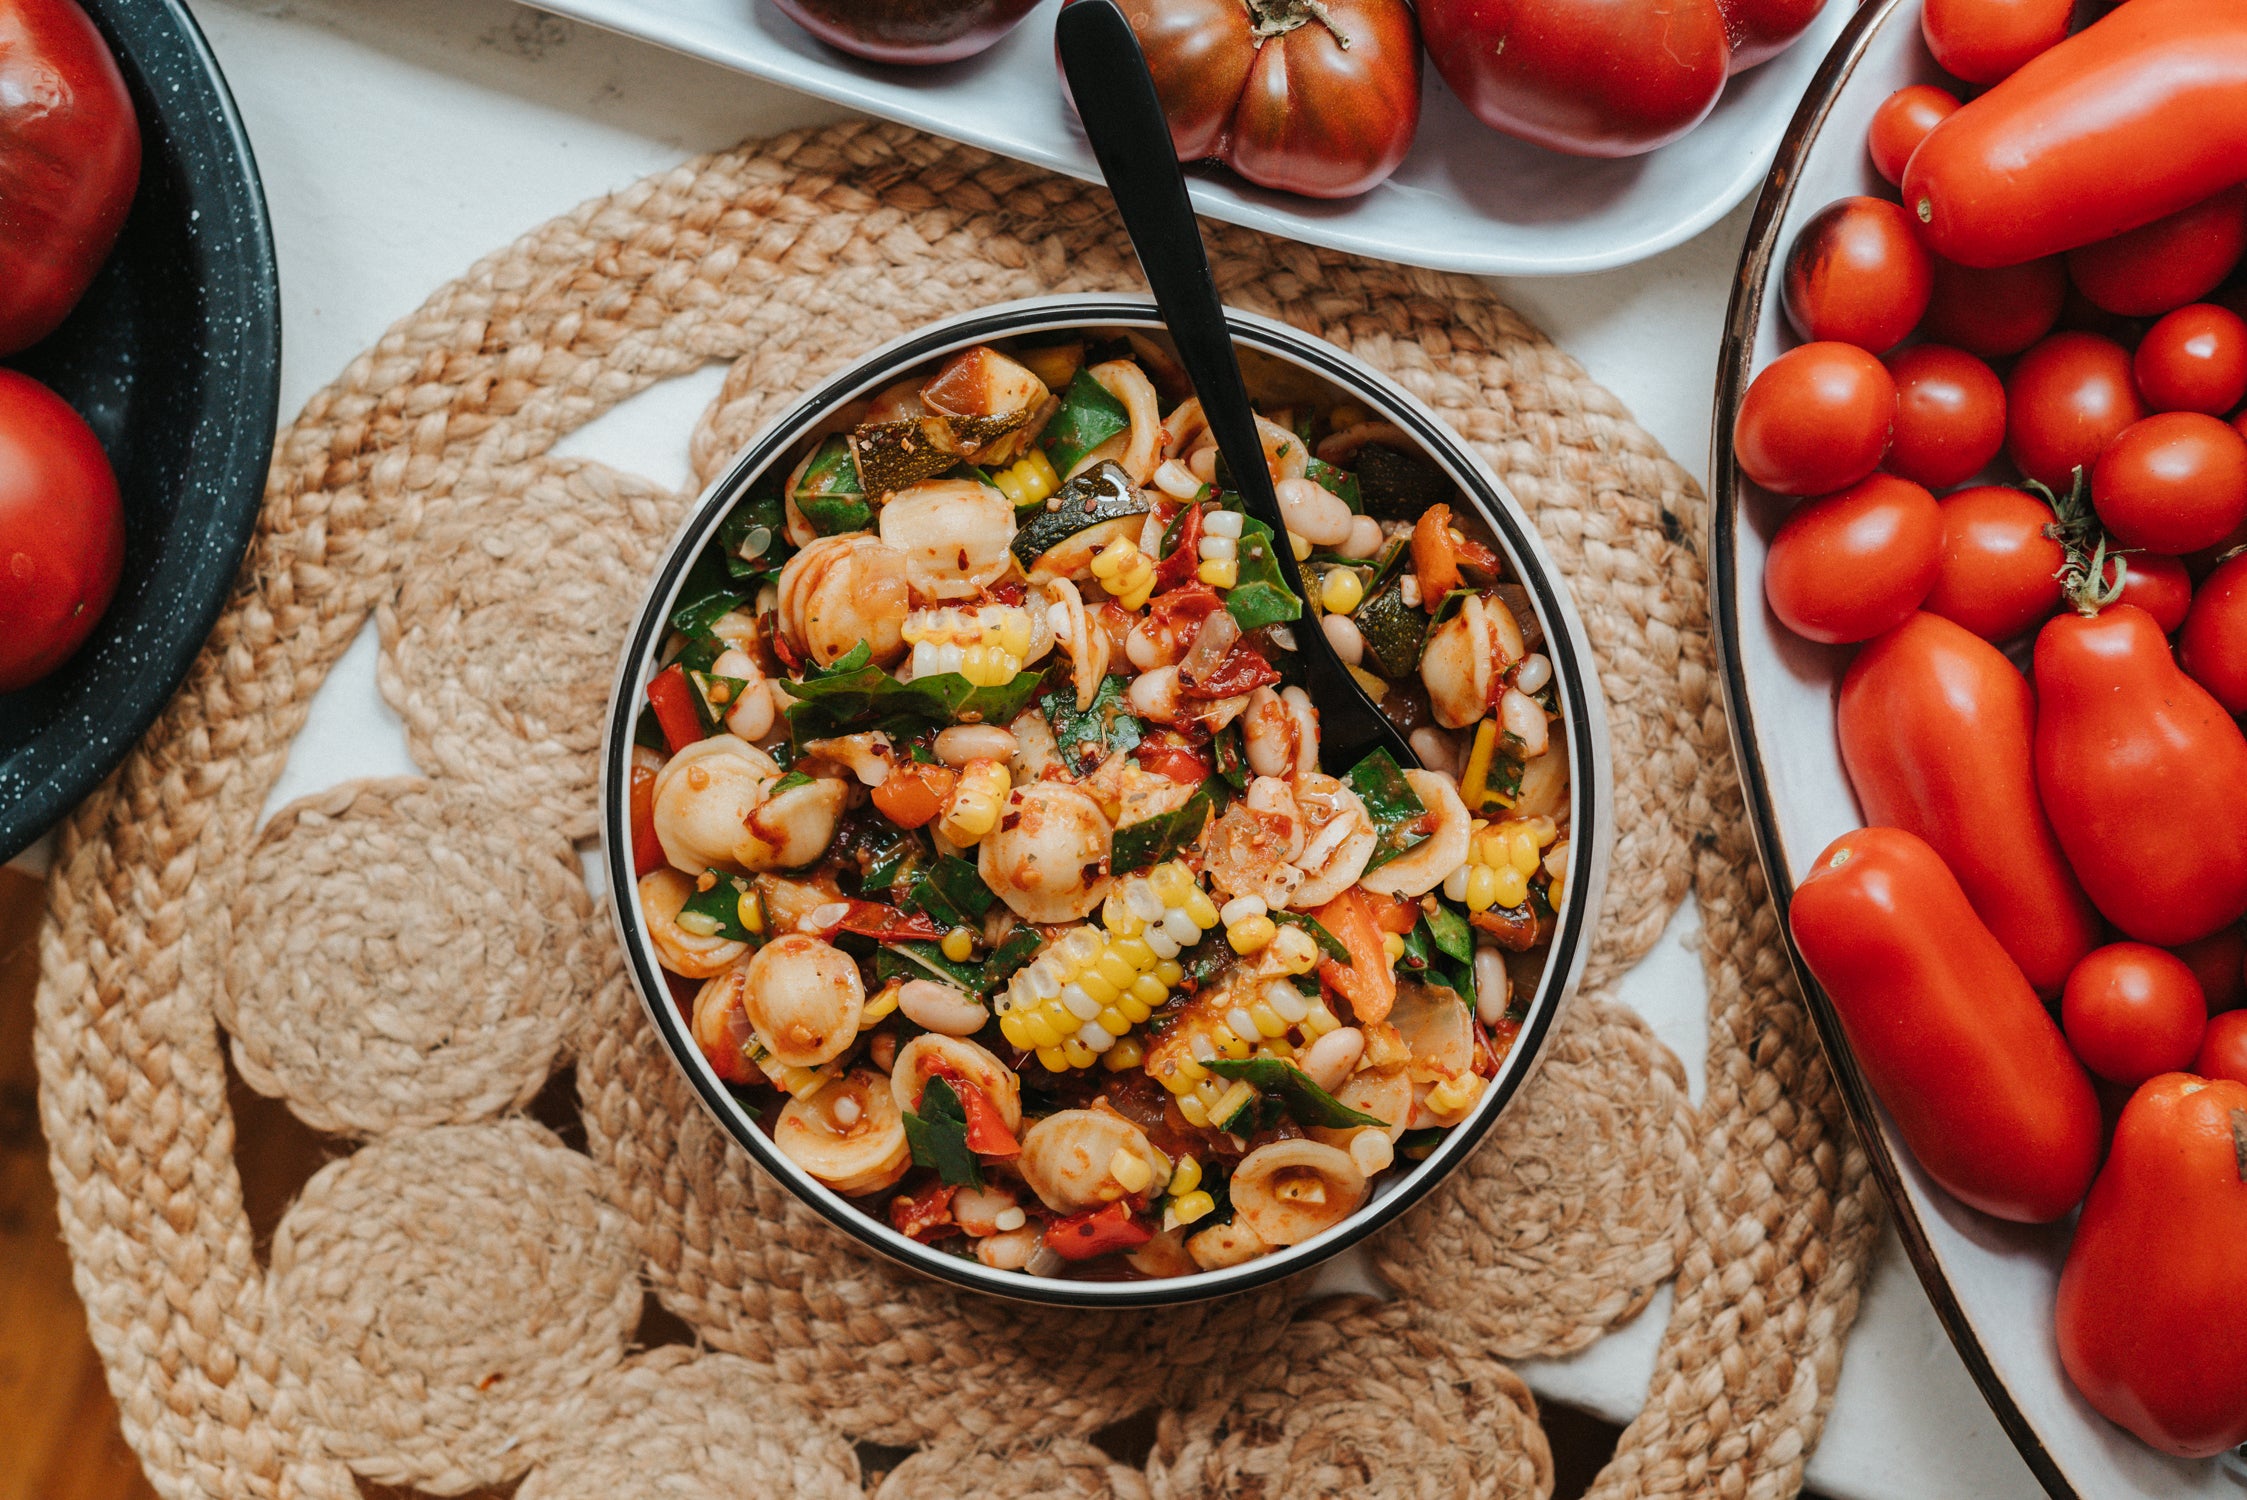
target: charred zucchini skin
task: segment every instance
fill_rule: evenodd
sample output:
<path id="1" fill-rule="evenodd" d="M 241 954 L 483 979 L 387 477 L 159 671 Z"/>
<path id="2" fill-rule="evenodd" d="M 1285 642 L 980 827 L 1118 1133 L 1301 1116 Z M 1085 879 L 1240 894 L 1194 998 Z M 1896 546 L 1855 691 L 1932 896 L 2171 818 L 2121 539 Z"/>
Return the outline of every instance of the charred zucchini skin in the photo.
<path id="1" fill-rule="evenodd" d="M 850 434 L 849 442 L 863 492 L 870 496 L 883 495 L 936 476 L 956 465 L 964 454 L 947 418 L 928 416 L 860 426 Z"/>
<path id="2" fill-rule="evenodd" d="M 1402 591 L 1402 573 L 1393 576 L 1358 608 L 1354 618 L 1369 653 L 1374 657 L 1381 674 L 1393 680 L 1406 680 L 1417 673 L 1429 626 L 1428 615 L 1418 607 L 1405 602 Z"/>
<path id="3" fill-rule="evenodd" d="M 1354 461 L 1358 492 L 1364 512 L 1384 521 L 1416 521 L 1425 510 L 1437 503 L 1447 503 L 1456 498 L 1455 488 L 1441 470 L 1424 458 L 1377 442 L 1367 442 L 1358 449 Z"/>
<path id="4" fill-rule="evenodd" d="M 1118 464 L 1105 460 L 1062 485 L 1042 506 L 1023 512 L 1011 549 L 1027 570 L 1041 557 L 1076 533 L 1102 522 L 1149 512 L 1149 502 Z"/>

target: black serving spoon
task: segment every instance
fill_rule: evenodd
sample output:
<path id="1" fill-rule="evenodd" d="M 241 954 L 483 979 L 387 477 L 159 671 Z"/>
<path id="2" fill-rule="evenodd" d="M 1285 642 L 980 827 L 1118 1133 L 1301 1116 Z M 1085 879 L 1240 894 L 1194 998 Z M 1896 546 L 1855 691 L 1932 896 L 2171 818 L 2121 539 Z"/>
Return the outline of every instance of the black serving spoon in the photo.
<path id="1" fill-rule="evenodd" d="M 1231 337 L 1165 118 L 1140 46 L 1122 10 L 1111 0 L 1071 0 L 1061 11 L 1056 25 L 1057 49 L 1077 110 L 1189 379 L 1247 514 L 1272 528 L 1275 555 L 1285 581 L 1300 599 L 1309 595 L 1287 536 Z M 1311 696 L 1321 716 L 1322 761 L 1346 768 L 1383 747 L 1404 767 L 1419 765 L 1405 739 L 1348 671 L 1307 608 L 1292 630 Z"/>

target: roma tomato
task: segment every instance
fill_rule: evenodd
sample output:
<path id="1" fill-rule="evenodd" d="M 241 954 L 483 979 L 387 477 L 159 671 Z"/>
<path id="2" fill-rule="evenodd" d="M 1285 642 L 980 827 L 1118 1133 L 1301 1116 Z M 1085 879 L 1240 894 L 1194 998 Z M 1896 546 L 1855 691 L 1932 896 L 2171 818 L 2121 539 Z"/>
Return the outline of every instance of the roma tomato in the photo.
<path id="1" fill-rule="evenodd" d="M 1323 198 L 1354 197 L 1386 179 L 1407 154 L 1417 130 L 1421 92 L 1421 54 L 1412 14 L 1402 0 L 1330 0 L 1318 7 L 1296 0 L 1147 0 L 1126 9 L 1156 85 L 1180 160 L 1220 159 L 1258 185 Z"/>
<path id="2" fill-rule="evenodd" d="M 2206 1024 L 2201 1045 L 2190 1071 L 2200 1077 L 2212 1080 L 2222 1079 L 2247 1086 L 2247 1010 L 2233 1010 L 2212 1017 Z"/>
<path id="3" fill-rule="evenodd" d="M 122 505 L 114 476 L 97 439 L 78 414 L 37 380 L 0 367 L 0 577 L 9 581 L 0 591 L 0 693 L 18 690 L 50 673 L 78 649 L 109 605 L 121 572 L 125 542 Z"/>
<path id="4" fill-rule="evenodd" d="M 1805 638 L 1831 645 L 1866 640 L 1904 622 L 1932 589 L 1941 562 L 1942 520 L 1938 506 L 1924 487 L 1885 473 L 1874 473 L 1846 490 L 1803 503 L 1790 514 L 1771 541 L 1765 565 L 1766 595 L 1781 623 Z"/>
<path id="5" fill-rule="evenodd" d="M 1955 95 L 1933 85 L 1915 84 L 1895 91 L 1876 109 L 1868 134 L 1868 153 L 1879 174 L 1892 185 L 1899 184 L 1911 154 L 1931 130 L 1961 106 Z"/>
<path id="6" fill-rule="evenodd" d="M 2232 190 L 2117 236 L 2079 247 L 2066 256 L 2071 280 L 2093 304 L 2109 312 L 2132 317 L 2156 316 L 2196 300 L 2220 285 L 2247 248 L 2247 194 Z"/>
<path id="7" fill-rule="evenodd" d="M 2108 1081 L 2133 1088 L 2156 1075 L 2188 1067 L 2198 1051 L 2206 1019 L 2206 996 L 2191 969 L 2174 955 L 2143 943 L 2126 942 L 2109 945 L 2086 955 L 2067 978 L 2061 1008 L 2063 1030 L 2072 1049 L 2090 1071 Z"/>
<path id="8" fill-rule="evenodd" d="M 1901 206 L 1872 196 L 1842 198 L 1826 206 L 1801 227 L 1790 250 L 1783 285 L 1783 302 L 1790 322 L 1804 340 L 1838 340 L 1880 355 L 1909 335 L 1925 310 L 1931 293 L 1932 265 Z"/>
<path id="9" fill-rule="evenodd" d="M 2232 411 L 2247 394 L 2247 322 L 2226 307 L 2197 302 L 2168 313 L 2145 334 L 2133 355 L 2133 372 L 2141 397 L 2155 412 L 2190 411 L 2220 417 Z"/>
<path id="10" fill-rule="evenodd" d="M 1925 0 L 1921 14 L 1921 30 L 1934 58 L 1947 72 L 1971 84 L 1994 84 L 2067 37 L 2073 9 L 2072 0 Z"/>
<path id="11" fill-rule="evenodd" d="M 1942 858 L 1985 925 L 2039 993 L 2056 996 L 2072 970 L 2099 940 L 2099 920 L 2068 866 L 2037 796 L 2033 762 L 2034 696 L 2025 678 L 1993 645 L 1946 619 L 1922 612 L 1864 646 L 1842 679 L 1836 725 L 1844 763 L 1868 824 L 1904 829 L 1926 841 Z"/>
<path id="12" fill-rule="evenodd" d="M 1857 1062 L 1922 1167 L 1944 1188 L 1972 1208 L 2015 1222 L 2047 1222 L 2062 1217 L 2080 1200 L 2096 1166 L 2102 1125 L 2092 1084 L 2019 969 L 1978 917 L 1942 859 L 1925 842 L 1902 830 L 1874 827 L 1846 833 L 1827 848 L 1796 891 L 1787 916 L 1797 951 L 1831 1001 Z"/>
<path id="13" fill-rule="evenodd" d="M 2062 585 L 2058 577 L 2066 559 L 2065 547 L 2045 531 L 2055 521 L 2051 508 L 2030 492 L 2006 486 L 1979 486 L 1957 491 L 1940 501 L 1943 526 L 1942 555 L 1936 581 L 1921 608 L 1950 620 L 1987 641 L 2000 642 L 2022 635 L 2049 618 L 2062 604 Z"/>
<path id="14" fill-rule="evenodd" d="M 2043 339 L 2018 360 L 2007 383 L 2007 451 L 2023 474 L 2063 494 L 2071 488 L 2074 469 L 2089 470 L 2111 439 L 2145 415 L 2133 381 L 2130 354 L 2113 341 L 2086 333 L 2062 332 Z"/>
<path id="15" fill-rule="evenodd" d="M 57 327 L 90 285 L 124 225 L 137 185 L 141 153 L 137 117 L 123 78 L 99 31 L 72 0 L 0 0 L 0 206 L 0 356 L 26 348 Z"/>
<path id="16" fill-rule="evenodd" d="M 2128 937 L 2170 947 L 2200 939 L 2247 914 L 2247 797 L 2247 738 L 2212 697 L 2176 667 L 2165 634 L 2149 614 L 2129 604 L 2116 604 L 2091 617 L 2072 611 L 2049 622 L 2037 636 L 2033 665 L 2039 711 L 2036 732 L 2037 779 L 2044 807 L 2066 810 L 2055 824 L 2062 848 L 2094 905 Z"/>
<path id="17" fill-rule="evenodd" d="M 1757 485 L 1779 494 L 1801 496 L 1827 493 L 1849 486 L 1873 471 L 1888 447 L 1897 397 L 1892 377 L 1876 357 L 1852 345 L 1829 341 L 1804 344 L 1780 356 L 1757 375 L 1742 399 L 1733 432 L 1734 449 L 1742 471 Z"/>
<path id="18" fill-rule="evenodd" d="M 1969 353 L 1938 344 L 1922 343 L 1893 352 L 1884 360 L 1897 387 L 1897 409 L 1886 466 L 1890 471 L 1939 491 L 1959 484 L 1981 471 L 2002 448 L 2006 432 L 2004 386 L 1987 364 Z"/>
<path id="19" fill-rule="evenodd" d="M 1717 0 L 1724 17 L 1731 46 L 1730 73 L 1736 74 L 1758 65 L 1781 52 L 1797 40 L 1822 11 L 1827 0 Z"/>
<path id="20" fill-rule="evenodd" d="M 2219 542 L 2247 518 L 2247 440 L 2218 418 L 2192 412 L 2169 412 L 2145 417 L 2117 434 L 2096 459 L 2091 495 L 2100 519 L 2112 538 L 2124 546 L 2176 557 Z"/>
<path id="21" fill-rule="evenodd" d="M 2194 943 L 2177 946 L 2171 951 L 2191 969 L 2203 992 L 2210 1016 L 2232 1010 L 2247 1002 L 2247 931 L 2233 925 Z"/>
<path id="22" fill-rule="evenodd" d="M 2107 1162 L 2088 1196 L 2061 1273 L 2055 1313 L 2060 1358 L 2071 1381 L 2095 1409 L 2162 1451 L 2190 1458 L 2210 1457 L 2247 1440 L 2247 1253 L 2247 1171 L 2242 1168 L 2242 1141 L 2247 1139 L 2247 1085 L 2177 1073 L 2142 1085 L 2120 1115 Z"/>
<path id="23" fill-rule="evenodd" d="M 2051 332 L 2059 318 L 2068 291 L 2064 262 L 2054 257 L 1992 269 L 1971 268 L 1934 257 L 1930 298 L 1920 329 L 1929 341 L 1959 347 L 1986 360 L 2019 354 Z"/>
<path id="24" fill-rule="evenodd" d="M 2134 605 L 2153 617 L 2164 634 L 2173 636 L 2186 620 L 2193 594 L 2192 583 L 2184 563 L 2177 558 L 2140 552 L 2123 558 L 2110 555 L 2103 570 L 2102 582 L 2111 591 L 2118 569 L 2123 575 L 2117 602 Z"/>
<path id="25" fill-rule="evenodd" d="M 1556 151 L 1595 157 L 1641 155 L 1683 135 L 1713 108 L 1732 66 L 1727 18 L 1714 0 L 1422 0 L 1418 14 L 1430 57 L 1454 93 L 1485 125 Z"/>
<path id="26" fill-rule="evenodd" d="M 2232 557 L 2204 579 L 2192 597 L 2178 644 L 2178 658 L 2184 670 L 2234 716 L 2247 715 L 2247 552 Z"/>

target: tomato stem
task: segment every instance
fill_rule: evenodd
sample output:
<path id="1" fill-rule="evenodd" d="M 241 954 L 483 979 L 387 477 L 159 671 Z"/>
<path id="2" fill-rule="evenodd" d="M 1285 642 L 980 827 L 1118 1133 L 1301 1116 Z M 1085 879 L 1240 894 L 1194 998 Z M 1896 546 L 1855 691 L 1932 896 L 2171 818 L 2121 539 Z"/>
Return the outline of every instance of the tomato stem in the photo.
<path id="1" fill-rule="evenodd" d="M 2070 491 L 2063 499 L 2041 482 L 2030 479 L 2024 487 L 2054 508 L 2055 520 L 2042 528 L 2046 536 L 2063 544 L 2065 559 L 2056 575 L 2070 604 L 2082 615 L 2094 616 L 2120 599 L 2129 568 L 2121 549 L 2112 548 L 2091 502 L 2089 479 L 2083 466 L 2074 468 Z M 2110 559 L 2113 571 L 2111 583 L 2106 576 Z"/>
<path id="2" fill-rule="evenodd" d="M 1287 34 L 1314 20 L 1324 26 L 1334 38 L 1338 47 L 1346 51 L 1351 45 L 1350 39 L 1336 25 L 1323 0 L 1243 0 L 1251 20 L 1251 32 L 1259 41 Z"/>

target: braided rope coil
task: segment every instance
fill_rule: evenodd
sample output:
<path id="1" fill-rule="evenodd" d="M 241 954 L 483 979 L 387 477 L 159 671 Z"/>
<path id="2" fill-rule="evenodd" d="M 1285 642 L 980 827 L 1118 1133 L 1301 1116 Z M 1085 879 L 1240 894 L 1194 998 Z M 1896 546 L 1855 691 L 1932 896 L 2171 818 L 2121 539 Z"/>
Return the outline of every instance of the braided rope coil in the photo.
<path id="1" fill-rule="evenodd" d="M 585 704 L 599 704 L 629 600 L 681 502 L 628 475 L 546 456 L 555 439 L 652 383 L 718 359 L 732 364 L 691 445 L 704 479 L 781 403 L 878 342 L 961 308 L 1030 295 L 1130 287 L 1135 273 L 1100 192 L 897 127 L 845 124 L 706 157 L 584 206 L 475 265 L 360 356 L 280 437 L 259 530 L 233 599 L 187 683 L 140 747 L 64 827 L 43 930 L 37 1042 L 42 1114 L 78 1284 L 128 1437 L 165 1496 L 355 1496 L 355 1474 L 448 1492 L 520 1476 L 530 1500 L 602 1491 L 658 1462 L 677 1493 L 739 1493 L 746 1462 L 774 1494 L 859 1493 L 852 1439 L 920 1445 L 877 1493 L 1161 1496 L 1307 1493 L 1547 1495 L 1552 1469 L 1526 1388 L 1495 1359 L 1574 1349 L 1638 1310 L 1673 1268 L 1679 1288 L 1650 1397 L 1595 1493 L 1792 1495 L 1826 1410 L 1875 1225 L 1875 1198 L 1789 977 L 1747 844 L 1711 670 L 1698 534 L 1706 502 L 1610 396 L 1477 284 L 1214 228 L 1212 254 L 1227 299 L 1318 333 L 1398 378 L 1476 445 L 1536 519 L 1588 621 L 1609 700 L 1623 824 L 1590 989 L 1641 957 L 1688 890 L 1699 898 L 1711 987 L 1710 1100 L 1693 1112 L 1676 1066 L 1626 1010 L 1588 997 L 1488 1149 L 1382 1244 L 1401 1301 L 1302 1309 L 1298 1285 L 1165 1315 L 1056 1320 L 912 1279 L 836 1236 L 731 1148 L 695 1107 L 624 989 L 599 918 L 552 879 L 590 820 Z M 381 681 L 432 784 L 339 787 L 257 827 L 313 692 L 370 615 L 382 631 Z M 244 1076 L 323 1129 L 374 1140 L 309 1183 L 261 1266 L 243 1207 L 226 1096 L 229 1044 Z M 413 945 L 478 918 L 409 892 L 416 870 L 487 872 L 509 838 L 552 945 L 546 986 L 521 984 L 527 927 L 497 911 L 476 962 Z M 506 1114 L 574 1050 L 585 1154 Z M 693 1326 L 710 1351 L 626 1352 L 643 1284 Z M 309 890 L 373 894 L 366 920 L 278 937 L 276 916 Z M 1090 1446 L 1102 1426 L 1160 1406 L 1156 1451 L 1136 1470 Z M 528 690 L 516 636 L 552 600 L 571 615 Z M 474 1028 L 533 1025 L 504 1059 L 433 1022 L 448 1013 Z M 354 830 L 391 843 L 389 865 L 347 858 Z M 506 1246 L 504 1267 L 469 1267 L 470 1242 Z M 452 1090 L 409 1087 L 416 1059 Z M 437 984 L 384 988 L 396 966 Z"/>

